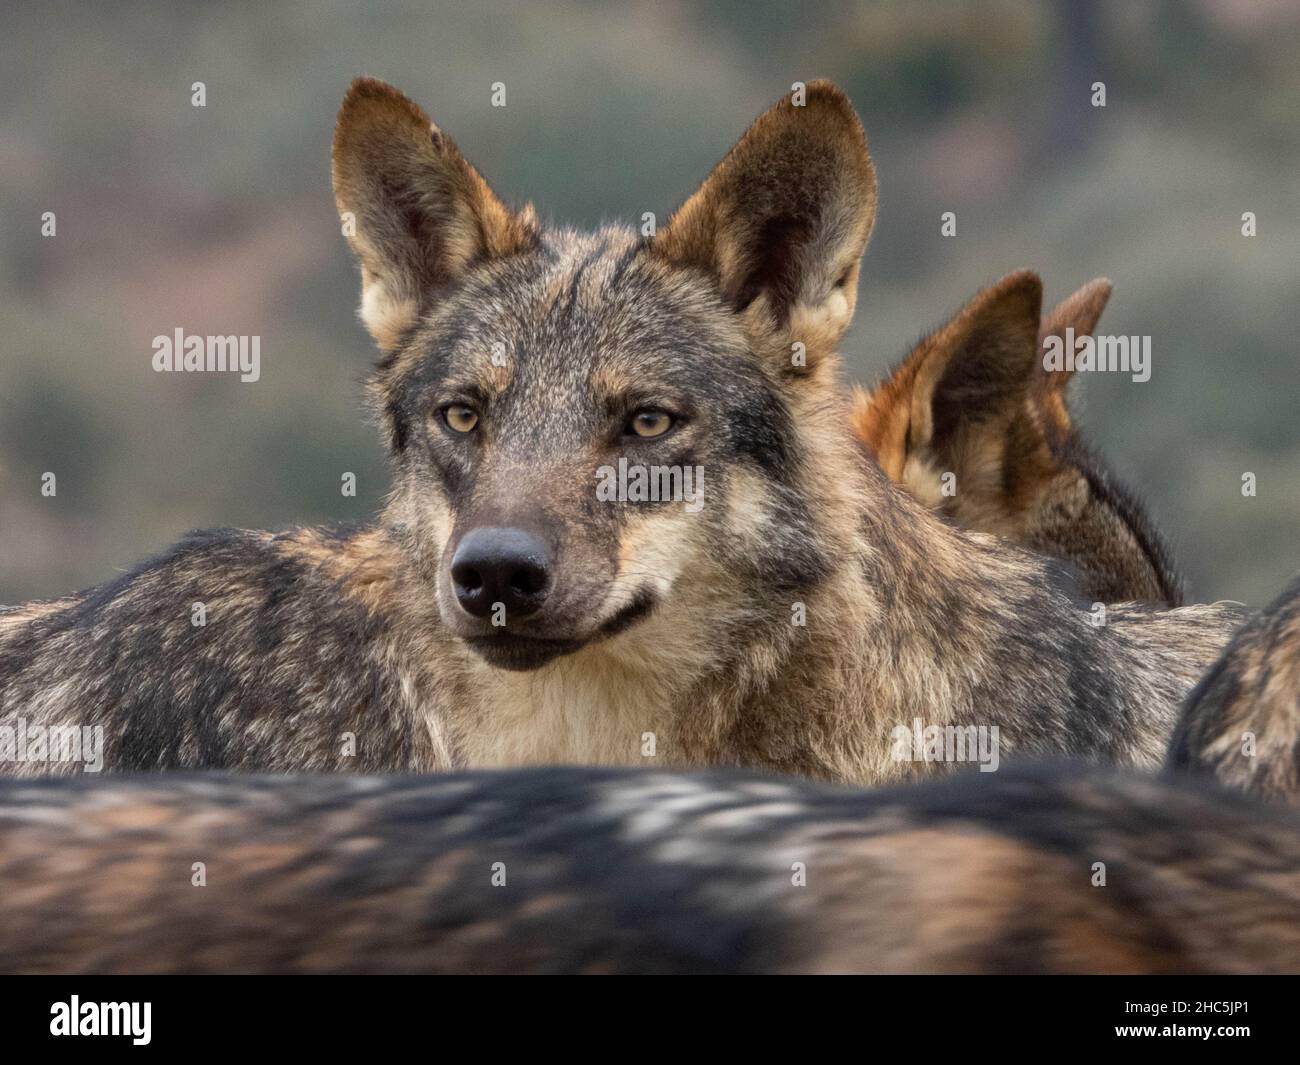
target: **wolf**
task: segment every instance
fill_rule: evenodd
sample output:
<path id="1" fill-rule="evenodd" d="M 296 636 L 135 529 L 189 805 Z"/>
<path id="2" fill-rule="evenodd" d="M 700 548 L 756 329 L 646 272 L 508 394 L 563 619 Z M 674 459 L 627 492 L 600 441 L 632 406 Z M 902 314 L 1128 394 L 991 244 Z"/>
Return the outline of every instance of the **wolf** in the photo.
<path id="1" fill-rule="evenodd" d="M 1032 550 L 1075 566 L 1082 596 L 1100 603 L 1139 601 L 1170 607 L 1183 604 L 1183 583 L 1167 546 L 1136 496 L 1113 475 L 1074 426 L 1065 397 L 1072 372 L 1046 370 L 1041 356 L 1048 338 L 1092 336 L 1113 288 L 1105 277 L 1090 281 L 1038 319 L 1035 307 L 1041 300 L 1041 279 L 1031 271 L 1019 271 L 980 291 L 948 322 L 922 339 L 883 382 L 870 391 L 855 387 L 851 414 L 852 428 L 884 470 L 896 481 L 960 527 L 1002 536 Z"/>
<path id="2" fill-rule="evenodd" d="M 1222 784 L 1269 800 L 1300 803 L 1300 581 L 1297 577 L 1278 598 L 1241 628 L 1218 660 L 1191 692 L 1172 739 L 1166 767 L 1172 772 L 1210 775 Z"/>
<path id="3" fill-rule="evenodd" d="M 876 176 L 858 115 L 830 82 L 811 82 L 764 113 L 653 237 L 614 224 L 588 234 L 541 224 L 532 207 L 507 208 L 446 133 L 394 87 L 363 77 L 346 94 L 335 131 L 332 180 L 344 230 L 361 266 L 361 317 L 381 352 L 368 386 L 391 454 L 395 487 L 378 520 L 355 528 L 201 532 L 108 583 L 69 598 L 0 614 L 0 724 L 98 726 L 111 769 L 422 770 L 555 763 L 758 767 L 836 782 L 877 783 L 955 768 L 903 742 L 912 732 L 984 730 L 1003 750 L 1158 765 L 1182 699 L 1224 645 L 1241 617 L 1233 607 L 1085 609 L 1062 567 L 987 536 L 955 529 L 892 483 L 853 437 L 835 346 L 852 319 L 860 261 L 875 218 Z M 623 461 L 642 470 L 696 470 L 704 505 L 666 499 L 600 499 L 596 490 Z M 32 759 L 6 766 L 22 774 L 77 771 Z"/>
<path id="4" fill-rule="evenodd" d="M 0 971 L 11 973 L 1182 973 L 1300 972 L 1300 813 L 1210 786 L 1158 781 L 1099 767 L 1050 763 L 955 775 L 870 793 L 748 771 L 695 771 L 552 767 L 408 777 L 192 775 L 0 781 Z"/>

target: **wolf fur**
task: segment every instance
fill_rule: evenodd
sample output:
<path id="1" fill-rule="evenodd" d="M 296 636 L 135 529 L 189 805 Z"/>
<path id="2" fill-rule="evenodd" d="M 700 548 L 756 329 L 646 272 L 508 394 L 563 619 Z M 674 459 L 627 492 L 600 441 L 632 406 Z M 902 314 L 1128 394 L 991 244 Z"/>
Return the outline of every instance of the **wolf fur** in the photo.
<path id="1" fill-rule="evenodd" d="M 1192 691 L 1172 739 L 1168 765 L 1173 772 L 1192 772 L 1211 776 L 1224 785 L 1271 800 L 1300 803 L 1300 582 L 1298 578 L 1272 603 L 1242 627 L 1222 655 Z"/>
<path id="2" fill-rule="evenodd" d="M 755 773 L 549 768 L 407 777 L 252 777 L 221 774 L 0 783 L 0 971 L 28 973 L 716 973 L 1271 973 L 1300 971 L 1300 820 L 1290 808 L 1263 806 L 1231 792 L 1047 763 L 866 793 Z M 204 886 L 192 883 L 201 861 Z"/>
<path id="3" fill-rule="evenodd" d="M 653 238 L 617 226 L 586 234 L 541 226 L 532 209 L 507 209 L 445 134 L 396 89 L 360 78 L 345 97 L 334 140 L 334 189 L 362 270 L 362 316 L 382 352 L 369 386 L 392 456 L 395 486 L 383 514 L 363 528 L 201 532 L 107 584 L 58 602 L 0 613 L 0 723 L 100 725 L 111 769 L 422 770 L 571 762 L 623 765 L 763 767 L 826 780 L 873 784 L 951 768 L 949 763 L 900 759 L 892 737 L 908 725 L 999 728 L 1002 753 L 1068 754 L 1126 764 L 1157 765 L 1184 696 L 1225 644 L 1241 615 L 1221 605 L 1166 611 L 1118 605 L 1098 625 L 1058 566 L 988 536 L 955 529 L 889 480 L 853 436 L 835 348 L 853 313 L 859 262 L 874 220 L 876 180 L 860 123 L 844 95 L 828 82 L 809 83 L 804 107 L 785 99 L 767 111 Z M 542 608 L 497 626 L 460 608 L 449 564 L 472 531 L 504 528 L 525 533 L 552 555 Z M 707 503 L 694 513 L 675 502 L 598 502 L 594 474 L 620 457 L 644 465 L 704 469 Z M 672 429 L 651 440 L 634 434 L 637 419 L 665 417 Z M 5 768 L 30 774 L 77 769 L 23 762 Z M 207 624 L 193 625 L 193 604 L 204 603 Z"/>

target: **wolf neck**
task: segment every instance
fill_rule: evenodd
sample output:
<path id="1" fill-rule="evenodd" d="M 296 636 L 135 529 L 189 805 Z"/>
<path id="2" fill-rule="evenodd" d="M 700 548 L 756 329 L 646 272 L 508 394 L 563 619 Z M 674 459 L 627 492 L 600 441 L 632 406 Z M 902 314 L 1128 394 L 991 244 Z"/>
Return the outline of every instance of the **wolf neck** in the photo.
<path id="1" fill-rule="evenodd" d="M 769 721 L 788 722 L 789 734 L 767 737 L 770 747 L 787 752 L 789 771 L 841 780 L 877 782 L 908 775 L 916 768 L 891 758 L 890 732 L 898 726 L 964 724 L 972 707 L 976 678 L 996 669 L 1000 613 L 985 601 L 996 588 L 1008 613 L 1017 599 L 1041 589 L 1039 568 L 1031 561 L 978 542 L 945 524 L 872 467 L 858 499 L 857 534 L 845 562 L 809 602 L 807 630 L 765 701 L 782 712 L 764 714 Z M 799 737 L 813 737 L 801 751 Z"/>

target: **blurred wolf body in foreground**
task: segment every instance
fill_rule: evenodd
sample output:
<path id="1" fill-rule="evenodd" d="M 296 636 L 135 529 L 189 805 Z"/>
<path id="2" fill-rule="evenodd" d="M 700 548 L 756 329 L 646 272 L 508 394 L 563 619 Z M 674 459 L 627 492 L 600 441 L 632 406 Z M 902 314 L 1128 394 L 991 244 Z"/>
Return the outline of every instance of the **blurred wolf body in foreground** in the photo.
<path id="1" fill-rule="evenodd" d="M 838 89 L 820 82 L 765 113 L 653 238 L 614 226 L 589 235 L 541 227 L 531 209 L 509 210 L 443 132 L 394 88 L 363 78 L 348 91 L 335 133 L 333 173 L 337 203 L 362 271 L 362 317 L 383 353 L 369 385 L 393 455 L 395 491 L 377 523 L 357 529 L 201 532 L 116 580 L 69 599 L 0 614 L 0 723 L 101 725 L 107 767 L 420 770 L 558 762 L 763 767 L 834 781 L 876 783 L 951 766 L 899 753 L 898 729 L 999 730 L 1003 752 L 1063 753 L 1152 766 L 1162 756 L 1178 705 L 1239 621 L 1233 609 L 1114 607 L 1098 627 L 1052 562 L 950 526 L 892 483 L 852 434 L 834 348 L 852 318 L 859 264 L 875 215 L 875 177 L 858 117 Z M 610 500 L 597 493 L 607 471 L 627 465 L 643 471 L 703 471 L 704 506 L 655 493 Z M 1013 277 L 1001 291 L 1036 343 L 1042 285 L 1031 275 Z M 8 767 L 35 774 L 52 768 L 30 762 Z"/>
<path id="2" fill-rule="evenodd" d="M 639 972 L 1134 973 L 1279 972 L 1300 970 L 1300 817 L 1232 793 L 1053 764 L 955 776 L 873 793 L 732 770 L 697 773 L 559 767 L 414 777 L 142 777 L 0 782 L 0 971 L 48 973 Z M 205 864 L 206 887 L 190 884 L 197 860 Z"/>

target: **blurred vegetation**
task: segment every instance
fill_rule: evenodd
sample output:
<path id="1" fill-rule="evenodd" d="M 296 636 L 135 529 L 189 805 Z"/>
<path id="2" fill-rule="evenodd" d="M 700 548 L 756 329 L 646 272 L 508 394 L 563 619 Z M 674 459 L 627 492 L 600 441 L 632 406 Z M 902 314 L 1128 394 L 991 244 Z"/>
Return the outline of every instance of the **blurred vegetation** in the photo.
<path id="1" fill-rule="evenodd" d="M 1020 266 L 1040 270 L 1051 302 L 1098 274 L 1116 282 L 1102 331 L 1153 336 L 1153 379 L 1143 385 L 1109 374 L 1075 382 L 1075 406 L 1092 439 L 1148 502 L 1190 577 L 1192 597 L 1266 601 L 1300 563 L 1300 382 L 1296 338 L 1300 317 L 1300 5 L 1289 0 L 1170 2 L 723 2 L 251 3 L 4 6 L 0 26 L 0 603 L 57 595 L 101 580 L 195 526 L 276 526 L 371 514 L 387 487 L 377 431 L 363 421 L 359 386 L 372 354 L 354 315 L 358 283 L 331 204 L 327 154 L 333 117 L 347 82 L 359 72 L 386 78 L 423 104 L 510 201 L 532 200 L 544 216 L 580 224 L 666 212 L 689 193 L 755 114 L 799 80 L 830 76 L 851 93 L 867 128 L 882 184 L 878 226 L 863 272 L 857 323 L 845 347 L 853 376 L 871 380 L 979 287 Z M 181 326 L 191 333 L 261 334 L 262 382 L 152 373 L 150 339 Z M 940 237 L 940 212 L 957 212 L 957 237 Z M 491 82 L 507 83 L 508 107 L 489 106 Z M 358 498 L 340 496 L 342 472 L 358 473 Z M 57 237 L 40 236 L 41 212 L 57 212 Z M 42 472 L 58 473 L 57 497 L 40 496 Z M 1241 214 L 1257 213 L 1259 236 L 1241 237 Z M 1242 498 L 1239 478 L 1257 473 L 1258 497 Z M 207 84 L 207 107 L 190 106 L 192 82 Z M 1107 107 L 1090 106 L 1092 82 L 1106 83 Z"/>

